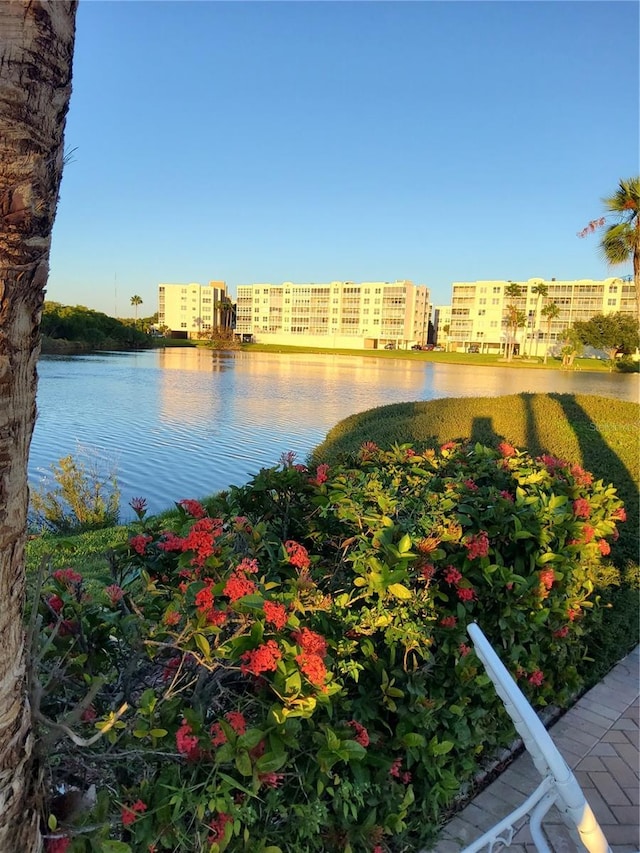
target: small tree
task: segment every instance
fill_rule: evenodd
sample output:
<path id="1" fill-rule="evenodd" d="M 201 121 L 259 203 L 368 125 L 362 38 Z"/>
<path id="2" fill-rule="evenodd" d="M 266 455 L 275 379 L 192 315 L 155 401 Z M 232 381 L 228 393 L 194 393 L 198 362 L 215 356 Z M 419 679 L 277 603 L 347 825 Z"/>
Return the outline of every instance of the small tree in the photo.
<path id="1" fill-rule="evenodd" d="M 560 308 L 555 302 L 551 301 L 541 309 L 541 313 L 546 319 L 545 348 L 543 363 L 547 364 L 550 341 L 551 327 L 553 320 L 559 316 L 560 312 Z"/>
<path id="2" fill-rule="evenodd" d="M 633 352 L 640 344 L 639 326 L 633 317 L 618 312 L 611 314 L 599 314 L 586 321 L 579 321 L 574 324 L 575 330 L 583 344 L 605 351 L 614 365 L 616 355 L 620 352 L 628 354 Z"/>
<path id="3" fill-rule="evenodd" d="M 514 282 L 510 282 L 505 289 L 505 294 L 510 300 L 506 306 L 506 311 L 505 320 L 507 332 L 507 338 L 505 346 L 505 356 L 507 361 L 511 361 L 513 357 L 518 329 L 526 326 L 526 314 L 520 307 L 518 303 L 522 298 L 521 286 Z"/>
<path id="4" fill-rule="evenodd" d="M 442 328 L 445 335 L 446 336 L 445 341 L 445 351 L 449 352 L 449 340 L 450 324 L 445 324 Z"/>
<path id="5" fill-rule="evenodd" d="M 583 348 L 582 342 L 575 327 L 570 327 L 564 330 L 561 349 L 562 365 L 563 369 L 570 369 L 574 363 L 575 357 L 581 355 Z"/>
<path id="6" fill-rule="evenodd" d="M 139 295 L 133 295 L 130 300 L 132 306 L 134 306 L 135 312 L 135 322 L 137 327 L 138 313 L 138 306 L 144 303 L 142 299 Z"/>
<path id="7" fill-rule="evenodd" d="M 538 352 L 538 346 L 539 342 L 538 335 L 538 329 L 540 322 L 540 308 L 542 300 L 548 296 L 548 287 L 544 282 L 540 282 L 532 288 L 532 293 L 536 294 L 537 298 L 536 300 L 535 319 L 535 333 L 536 337 L 535 344 L 535 355 L 537 358 Z"/>

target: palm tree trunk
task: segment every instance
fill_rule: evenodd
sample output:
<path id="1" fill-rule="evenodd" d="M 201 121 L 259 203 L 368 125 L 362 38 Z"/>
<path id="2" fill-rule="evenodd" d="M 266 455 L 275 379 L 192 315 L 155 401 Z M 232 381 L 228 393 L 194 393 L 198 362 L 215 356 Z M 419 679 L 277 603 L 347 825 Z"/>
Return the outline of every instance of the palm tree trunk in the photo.
<path id="1" fill-rule="evenodd" d="M 547 364 L 548 358 L 548 353 L 550 342 L 551 319 L 547 323 L 546 333 L 545 340 L 545 352 L 543 362 L 545 364 Z"/>
<path id="2" fill-rule="evenodd" d="M 41 849 L 38 812 L 34 805 L 34 738 L 27 687 L 27 656 L 23 624 L 25 585 L 24 550 L 28 501 L 27 474 L 28 453 L 35 418 L 36 366 L 40 346 L 39 325 L 47 278 L 52 226 L 56 209 L 63 162 L 63 134 L 71 87 L 71 69 L 75 31 L 76 0 L 49 2 L 0 2 L 0 119 L 4 130 L 0 138 L 0 602 L 0 804 L 0 850 L 32 853 Z"/>

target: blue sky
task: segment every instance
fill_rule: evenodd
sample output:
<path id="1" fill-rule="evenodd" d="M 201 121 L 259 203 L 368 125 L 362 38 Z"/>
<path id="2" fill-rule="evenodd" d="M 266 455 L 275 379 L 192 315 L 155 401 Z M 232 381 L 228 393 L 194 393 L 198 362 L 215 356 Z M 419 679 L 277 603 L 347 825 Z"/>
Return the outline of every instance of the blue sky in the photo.
<path id="1" fill-rule="evenodd" d="M 601 197 L 615 190 L 619 179 L 639 174 L 639 5 L 631 2 L 284 2 L 106 2 L 83 0 L 78 11 L 73 93 L 66 131 L 66 149 L 76 149 L 65 171 L 53 237 L 48 299 L 131 317 L 130 295 L 142 296 L 141 316 L 157 310 L 157 283 L 226 280 L 233 295 L 238 284 L 409 279 L 430 286 L 435 303 L 449 302 L 451 282 L 481 279 L 598 278 L 632 271 L 622 266 L 613 271 L 600 259 L 595 236 L 580 240 L 575 233 L 602 212 Z"/>

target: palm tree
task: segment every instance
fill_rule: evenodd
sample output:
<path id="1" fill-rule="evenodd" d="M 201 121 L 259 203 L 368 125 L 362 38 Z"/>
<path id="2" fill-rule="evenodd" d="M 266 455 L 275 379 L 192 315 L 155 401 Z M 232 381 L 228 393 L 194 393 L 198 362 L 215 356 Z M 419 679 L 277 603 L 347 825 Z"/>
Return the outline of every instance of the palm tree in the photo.
<path id="1" fill-rule="evenodd" d="M 536 300 L 535 319 L 535 333 L 536 337 L 535 346 L 535 355 L 537 358 L 538 352 L 538 345 L 539 341 L 538 336 L 538 329 L 540 321 L 540 304 L 543 298 L 545 298 L 548 294 L 548 287 L 544 282 L 540 282 L 532 288 L 532 293 L 536 294 L 537 298 Z"/>
<path id="2" fill-rule="evenodd" d="M 506 312 L 505 321 L 507 329 L 507 338 L 505 346 L 505 355 L 507 362 L 512 360 L 515 347 L 515 342 L 518 328 L 526 324 L 526 316 L 525 312 L 521 310 L 517 303 L 522 297 L 521 286 L 514 282 L 510 282 L 505 289 L 505 295 L 510 300 L 506 306 Z"/>
<path id="3" fill-rule="evenodd" d="M 621 179 L 617 190 L 610 196 L 604 198 L 603 202 L 607 211 L 604 217 L 592 221 L 577 236 L 584 237 L 607 224 L 607 219 L 615 217 L 616 221 L 608 225 L 599 245 L 603 256 L 609 265 L 615 266 L 632 261 L 637 311 L 637 319 L 640 323 L 640 177 L 632 177 L 628 179 Z"/>
<path id="4" fill-rule="evenodd" d="M 550 337 L 552 321 L 560 315 L 560 308 L 555 302 L 551 301 L 541 309 L 541 313 L 546 319 L 546 334 L 545 338 L 546 344 L 544 358 L 544 364 L 547 364 L 550 341 Z"/>
<path id="5" fill-rule="evenodd" d="M 138 306 L 144 303 L 142 299 L 139 295 L 133 295 L 130 300 L 131 305 L 135 307 L 135 324 L 137 328 L 138 310 Z"/>
<path id="6" fill-rule="evenodd" d="M 33 775 L 34 737 L 26 671 L 26 649 L 23 618 L 26 576 L 24 558 L 28 502 L 27 463 L 36 410 L 37 362 L 40 346 L 39 322 L 48 275 L 51 237 L 64 161 L 64 127 L 70 97 L 77 0 L 59 0 L 53 3 L 16 2 L 0 3 L 0 126 L 0 208 L 0 317 L 0 456 L 3 465 L 0 522 L 0 632 L 2 644 L 0 667 L 0 850 L 31 851 L 41 850 L 38 811 L 34 804 Z"/>

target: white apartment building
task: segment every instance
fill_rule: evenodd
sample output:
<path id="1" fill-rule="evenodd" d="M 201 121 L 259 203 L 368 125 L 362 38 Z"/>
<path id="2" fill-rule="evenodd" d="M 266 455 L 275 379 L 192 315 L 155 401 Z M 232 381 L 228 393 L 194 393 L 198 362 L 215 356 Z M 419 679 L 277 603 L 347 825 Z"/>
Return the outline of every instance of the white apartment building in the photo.
<path id="1" fill-rule="evenodd" d="M 242 340 L 284 345 L 289 344 L 356 349 L 407 348 L 414 344 L 425 344 L 427 339 L 430 309 L 428 288 L 402 280 L 394 282 L 341 282 L 297 284 L 286 282 L 280 285 L 265 284 L 239 285 L 237 289 L 236 333 Z"/>
<path id="2" fill-rule="evenodd" d="M 442 305 L 433 307 L 434 344 L 447 348 L 450 336 L 451 318 L 451 305 Z M 448 327 L 449 331 L 445 331 L 445 327 Z"/>
<path id="3" fill-rule="evenodd" d="M 452 349 L 465 350 L 476 347 L 482 352 L 495 353 L 503 350 L 507 336 L 507 305 L 513 304 L 526 315 L 526 326 L 518 330 L 516 337 L 516 350 L 523 354 L 533 355 L 544 354 L 547 343 L 551 349 L 562 337 L 564 331 L 575 322 L 587 320 L 599 313 L 605 314 L 619 312 L 636 316 L 636 296 L 633 281 L 619 278 L 608 278 L 600 281 L 592 280 L 559 281 L 534 278 L 524 282 L 515 282 L 520 288 L 520 296 L 515 299 L 506 295 L 506 289 L 513 281 L 497 281 L 455 282 L 452 286 L 452 300 L 449 338 Z M 560 310 L 558 317 L 552 320 L 550 327 L 541 310 L 552 301 Z M 547 294 L 543 297 L 534 291 L 539 284 L 547 287 Z"/>
<path id="4" fill-rule="evenodd" d="M 158 285 L 158 324 L 169 328 L 174 337 L 198 338 L 202 333 L 210 332 L 214 328 L 225 325 L 225 315 L 232 306 L 224 281 L 211 281 L 206 286 L 197 283 L 183 284 L 170 284 L 162 283 Z"/>

